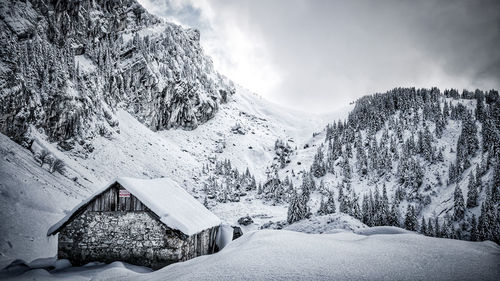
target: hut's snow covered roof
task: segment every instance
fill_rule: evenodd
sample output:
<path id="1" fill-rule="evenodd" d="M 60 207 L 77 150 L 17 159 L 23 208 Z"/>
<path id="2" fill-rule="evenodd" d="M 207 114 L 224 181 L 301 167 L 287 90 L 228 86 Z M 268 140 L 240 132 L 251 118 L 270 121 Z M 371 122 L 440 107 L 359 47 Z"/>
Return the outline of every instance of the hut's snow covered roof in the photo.
<path id="1" fill-rule="evenodd" d="M 167 178 L 149 179 L 140 179 L 125 177 L 118 177 L 75 207 L 72 211 L 48 230 L 48 235 L 51 235 L 59 231 L 73 216 L 80 209 L 109 188 L 114 184 L 118 183 L 136 197 L 153 212 L 159 217 L 160 221 L 170 228 L 179 230 L 187 235 L 192 235 L 207 229 L 221 224 L 220 219 L 207 209 L 198 201 L 182 188 L 175 182 Z"/>

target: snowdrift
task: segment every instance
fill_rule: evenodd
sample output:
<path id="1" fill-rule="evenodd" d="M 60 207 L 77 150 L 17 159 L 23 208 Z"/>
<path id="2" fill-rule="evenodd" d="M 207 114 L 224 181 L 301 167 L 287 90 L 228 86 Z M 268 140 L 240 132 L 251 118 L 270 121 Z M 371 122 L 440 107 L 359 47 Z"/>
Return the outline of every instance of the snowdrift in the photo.
<path id="1" fill-rule="evenodd" d="M 390 226 L 375 226 L 377 227 L 372 227 L 361 229 L 356 230 L 354 231 L 356 234 L 368 236 L 372 235 L 389 234 L 410 234 L 414 232 L 410 231 L 398 227 Z"/>
<path id="2" fill-rule="evenodd" d="M 302 220 L 294 223 L 283 228 L 283 229 L 287 230 L 300 232 L 314 234 L 329 234 L 341 232 L 346 231 L 352 231 L 356 232 L 367 228 L 367 226 L 360 221 L 346 214 L 340 213 L 336 213 L 327 215 L 319 216 L 313 216 L 307 219 Z"/>
<path id="3" fill-rule="evenodd" d="M 381 235 L 363 236 L 346 232 L 334 234 L 309 234 L 280 230 L 264 230 L 250 233 L 234 241 L 218 254 L 173 265 L 137 279 L 142 280 L 306 280 L 496 280 L 500 274 L 500 247 L 492 242 L 469 242 L 454 240 L 433 238 L 415 234 Z"/>
<path id="4" fill-rule="evenodd" d="M 388 234 L 373 234 L 389 232 L 389 229 L 375 229 L 371 235 L 360 235 L 349 232 L 342 232 L 334 234 L 308 234 L 283 230 L 264 230 L 251 232 L 232 242 L 218 254 L 199 257 L 188 261 L 174 264 L 157 271 L 149 273 L 126 266 L 115 267 L 111 266 L 72 268 L 50 273 L 44 270 L 33 270 L 16 277 L 21 280 L 28 278 L 41 278 L 45 280 L 52 280 L 64 278 L 80 279 L 84 276 L 89 279 L 134 280 L 496 280 L 500 273 L 500 246 L 490 242 L 471 242 L 447 239 L 432 238 L 412 233 Z"/>

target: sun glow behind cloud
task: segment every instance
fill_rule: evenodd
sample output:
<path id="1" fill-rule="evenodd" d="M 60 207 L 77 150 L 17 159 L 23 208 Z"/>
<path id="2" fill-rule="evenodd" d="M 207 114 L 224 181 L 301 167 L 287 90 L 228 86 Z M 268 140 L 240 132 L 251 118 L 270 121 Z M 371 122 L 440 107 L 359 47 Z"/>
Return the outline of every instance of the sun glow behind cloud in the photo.
<path id="1" fill-rule="evenodd" d="M 497 50 L 500 45 L 500 3 L 487 0 L 473 1 L 368 1 L 279 0 L 265 1 L 193 0 L 138 0 L 142 5 L 152 13 L 184 26 L 198 28 L 201 32 L 201 43 L 207 54 L 212 57 L 215 67 L 218 71 L 244 87 L 282 105 L 305 111 L 328 112 L 343 106 L 363 95 L 386 91 L 395 87 L 431 87 L 469 89 L 481 88 L 485 90 L 500 87 L 500 54 Z"/>
<path id="2" fill-rule="evenodd" d="M 201 45 L 208 55 L 212 58 L 215 68 L 235 82 L 254 92 L 267 96 L 276 90 L 282 79 L 278 69 L 271 63 L 272 59 L 267 49 L 264 39 L 248 25 L 242 24 L 238 14 L 234 14 L 231 9 L 218 9 L 216 13 L 209 1 L 199 0 L 180 1 L 176 0 L 170 1 L 138 0 L 150 12 L 182 26 L 198 28 L 201 32 Z"/>

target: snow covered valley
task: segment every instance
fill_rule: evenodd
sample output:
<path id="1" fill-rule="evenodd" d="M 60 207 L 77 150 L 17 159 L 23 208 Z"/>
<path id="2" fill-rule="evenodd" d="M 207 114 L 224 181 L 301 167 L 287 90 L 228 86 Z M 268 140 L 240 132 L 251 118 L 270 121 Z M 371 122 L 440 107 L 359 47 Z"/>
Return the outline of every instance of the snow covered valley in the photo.
<path id="1" fill-rule="evenodd" d="M 168 22 L 147 12 L 136 0 L 62 1 L 0 1 L 0 280 L 403 280 L 498 280 L 500 265 L 500 97 L 497 90 L 465 90 L 407 87 L 366 95 L 330 114 L 316 114 L 287 109 L 243 88 L 217 72 L 200 45 L 200 31 Z M 177 186 L 168 202 L 160 185 L 141 189 L 152 179 Z M 131 259 L 88 259 L 87 246 L 101 254 L 109 251 Z M 61 244 L 69 251 L 83 253 L 81 260 L 57 259 Z M 70 224 L 79 242 L 73 242 L 71 235 L 47 235 L 49 228 L 64 231 Z M 162 268 L 138 266 L 142 258 L 154 260 L 162 254 Z M 195 230 L 171 225 L 176 219 L 195 222 Z M 178 200 L 175 211 L 159 204 Z M 202 212 L 214 219 L 201 224 Z M 106 240 L 93 239 L 94 228 Z M 134 179 L 111 182 L 120 176 Z M 233 241 L 231 234 L 244 234 Z M 91 219 L 110 221 L 98 224 Z"/>
<path id="2" fill-rule="evenodd" d="M 124 111 L 117 112 L 120 132 L 111 138 L 99 137 L 94 140 L 95 151 L 84 155 L 77 151 L 73 153 L 62 152 L 55 143 L 51 143 L 35 131 L 36 138 L 32 153 L 0 133 L 0 180 L 1 187 L 0 202 L 0 216 L 2 223 L 0 254 L 1 268 L 18 258 L 28 261 L 56 255 L 57 239 L 46 236 L 47 229 L 80 202 L 114 178 L 120 176 L 147 178 L 167 177 L 173 179 L 202 202 L 205 196 L 204 185 L 207 176 L 202 173 L 203 164 L 211 163 L 209 158 L 229 159 L 242 172 L 248 167 L 260 182 L 265 180 L 265 169 L 274 159 L 274 143 L 277 138 L 295 138 L 298 143 L 304 143 L 311 138 L 313 130 L 320 130 L 327 121 L 321 121 L 321 116 L 304 117 L 299 113 L 293 113 L 272 105 L 260 97 L 241 89 L 228 104 L 222 105 L 221 114 L 193 131 L 175 130 L 153 132 Z M 230 202 L 219 204 L 212 200 L 210 209 L 226 223 L 235 225 L 240 217 L 252 214 L 256 223 L 244 228 L 244 232 L 257 229 L 266 222 L 286 220 L 287 207 L 283 204 L 276 205 L 258 199 L 250 201 Z M 64 175 L 49 172 L 47 165 L 40 166 L 33 155 L 42 149 L 46 149 L 66 163 L 66 171 Z M 244 135 L 231 132 L 236 123 L 243 124 L 248 133 Z M 222 142 L 226 147 L 219 152 L 214 152 L 221 147 Z M 256 195 L 251 193 L 247 198 L 252 198 Z"/>
<path id="3" fill-rule="evenodd" d="M 206 176 L 201 171 L 210 156 L 214 154 L 223 159 L 230 159 L 240 171 L 248 167 L 263 182 L 266 165 L 275 161 L 273 146 L 277 138 L 294 139 L 300 149 L 292 156 L 291 167 L 297 167 L 297 161 L 309 166 L 324 133 L 312 137 L 315 128 L 321 128 L 323 118 L 333 120 L 347 115 L 343 111 L 333 117 L 321 116 L 293 119 L 276 108 L 261 112 L 273 105 L 241 89 L 215 118 L 193 131 L 173 130 L 154 133 L 123 111 L 117 113 L 121 132 L 111 139 L 97 138 L 94 143 L 96 151 L 83 157 L 79 154 L 63 153 L 39 135 L 33 147 L 35 151 L 43 146 L 66 162 L 66 174 L 50 173 L 35 160 L 32 152 L 1 135 L 1 175 L 2 267 L 10 266 L 2 271 L 0 278 L 11 280 L 96 280 L 165 280 L 232 280 L 236 279 L 251 280 L 329 280 L 333 279 L 358 280 L 496 280 L 500 266 L 500 248 L 495 242 L 472 242 L 429 237 L 395 227 L 370 227 L 349 215 L 338 212 L 328 215 L 316 215 L 287 225 L 287 202 L 275 204 L 273 199 L 266 199 L 253 190 L 236 202 L 229 201 L 225 203 L 209 200 L 209 207 L 224 223 L 240 226 L 245 234 L 231 243 L 219 253 L 168 266 L 158 271 L 119 262 L 108 264 L 95 263 L 82 267 L 72 267 L 63 260 L 57 261 L 53 258 L 42 260 L 37 258 L 55 257 L 57 245 L 55 237 L 46 237 L 47 229 L 79 202 L 115 175 L 130 175 L 143 178 L 165 176 L 173 178 L 199 200 L 204 201 Z M 322 190 L 312 192 L 309 204 L 314 213 L 320 206 Z M 249 134 L 233 134 L 232 127 L 238 122 L 244 125 Z M 238 219 L 247 215 L 252 218 L 253 224 L 238 225 Z M 226 148 L 215 154 L 221 139 L 226 143 Z M 300 186 L 301 178 L 298 174 L 292 181 Z M 283 230 L 258 230 L 261 228 L 278 228 Z M 284 175 L 293 168 L 279 170 Z M 282 120 L 289 120 L 289 125 L 281 124 Z M 303 148 L 307 142 L 312 148 Z M 15 259 L 26 260 L 13 263 Z"/>

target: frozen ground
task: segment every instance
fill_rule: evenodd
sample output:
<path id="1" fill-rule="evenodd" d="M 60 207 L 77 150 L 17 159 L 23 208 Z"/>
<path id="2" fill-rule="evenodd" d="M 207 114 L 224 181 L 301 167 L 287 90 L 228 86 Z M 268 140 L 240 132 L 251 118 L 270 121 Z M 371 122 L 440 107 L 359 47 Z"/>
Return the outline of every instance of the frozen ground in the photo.
<path id="1" fill-rule="evenodd" d="M 263 230 L 251 232 L 234 241 L 217 254 L 199 257 L 188 261 L 174 264 L 154 272 L 149 272 L 143 268 L 117 263 L 76 268 L 68 268 L 53 272 L 42 269 L 31 270 L 15 277 L 4 272 L 3 277 L 12 280 L 36 279 L 41 280 L 189 280 L 378 280 L 497 280 L 500 275 L 500 247 L 492 242 L 472 242 L 433 238 L 391 228 L 374 228 L 374 231 L 363 231 L 361 235 L 350 232 L 342 232 L 334 234 L 307 234 L 283 230 Z"/>

